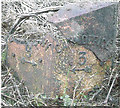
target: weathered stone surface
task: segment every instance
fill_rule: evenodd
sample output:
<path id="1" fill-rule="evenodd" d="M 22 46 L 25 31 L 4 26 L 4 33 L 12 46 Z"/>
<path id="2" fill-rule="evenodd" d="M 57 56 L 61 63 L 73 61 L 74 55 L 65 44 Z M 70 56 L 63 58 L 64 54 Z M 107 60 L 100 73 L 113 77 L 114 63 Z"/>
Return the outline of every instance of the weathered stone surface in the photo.
<path id="1" fill-rule="evenodd" d="M 10 67 L 15 70 L 19 78 L 24 80 L 26 85 L 32 93 L 37 93 L 39 92 L 55 98 L 56 95 L 62 95 L 66 91 L 67 95 L 73 96 L 74 88 L 77 87 L 76 92 L 76 98 L 78 98 L 81 93 L 85 93 L 91 90 L 95 85 L 99 85 L 102 81 L 104 77 L 105 70 L 111 67 L 111 63 L 109 55 L 112 54 L 114 46 L 115 32 L 116 26 L 115 28 L 116 23 L 114 15 L 115 8 L 115 4 L 108 3 L 102 4 L 97 3 L 97 4 L 82 4 L 80 9 L 79 5 L 74 5 L 69 8 L 67 6 L 51 17 L 48 17 L 49 21 L 53 21 L 63 34 L 64 35 L 60 37 L 56 37 L 51 34 L 45 34 L 45 37 L 42 37 L 38 40 L 30 42 L 24 40 L 20 41 L 13 38 L 11 38 L 8 44 L 8 62 Z M 33 36 L 34 38 L 34 33 Z"/>
<path id="2" fill-rule="evenodd" d="M 93 51 L 99 60 L 100 60 L 104 62 L 105 61 L 109 59 L 115 50 L 115 46 L 116 28 L 117 20 L 116 18 L 117 14 L 115 13 L 117 8 L 117 4 L 113 2 L 82 2 L 84 3 L 73 4 L 69 4 L 65 6 L 57 12 L 48 18 L 49 21 L 55 23 L 56 25 L 61 31 L 68 41 L 81 45 L 90 50 Z"/>
<path id="3" fill-rule="evenodd" d="M 23 42 L 22 44 L 14 40 L 9 43 L 8 46 L 8 62 L 11 68 L 15 70 L 17 73 L 19 78 L 24 80 L 26 85 L 29 89 L 30 91 L 34 93 L 38 93 L 39 92 L 47 95 L 48 96 L 54 97 L 57 95 L 62 95 L 66 89 L 66 93 L 72 96 L 75 87 L 79 82 L 79 85 L 77 89 L 76 95 L 80 96 L 79 95 L 80 92 L 85 93 L 92 89 L 95 85 L 97 85 L 101 83 L 104 76 L 105 68 L 106 64 L 105 66 L 101 66 L 99 61 L 92 52 L 88 50 L 82 46 L 76 45 L 77 44 L 68 43 L 62 38 L 60 39 L 56 38 L 56 39 L 51 36 L 53 35 L 46 35 L 46 38 L 44 39 L 41 38 L 37 43 L 31 43 L 27 44 Z"/>

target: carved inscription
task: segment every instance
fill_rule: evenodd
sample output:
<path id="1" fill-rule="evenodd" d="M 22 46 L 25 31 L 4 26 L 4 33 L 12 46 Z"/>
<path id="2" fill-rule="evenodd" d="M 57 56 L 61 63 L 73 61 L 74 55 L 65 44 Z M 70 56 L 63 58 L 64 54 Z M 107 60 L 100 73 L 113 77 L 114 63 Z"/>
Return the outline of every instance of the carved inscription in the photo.
<path id="1" fill-rule="evenodd" d="M 20 40 L 12 39 L 8 44 L 8 62 L 11 68 L 15 70 L 18 74 L 20 78 L 24 80 L 26 85 L 31 92 L 36 93 L 42 93 L 46 95 L 55 98 L 57 94 L 59 96 L 63 95 L 65 90 L 69 96 L 73 97 L 74 90 L 76 86 L 76 82 L 80 80 L 80 85 L 76 89 L 75 98 L 77 99 L 81 93 L 85 93 L 91 90 L 95 85 L 99 85 L 103 80 L 105 71 L 110 64 L 107 60 L 112 53 L 108 53 L 113 49 L 115 34 L 114 36 L 115 26 L 113 26 L 114 21 L 115 22 L 113 18 L 115 9 L 113 8 L 116 6 L 109 4 L 104 4 L 99 8 L 95 5 L 85 5 L 85 7 L 80 8 L 80 4 L 76 5 L 70 7 L 73 7 L 69 9 L 63 9 L 56 14 L 52 16 L 52 22 L 56 24 L 56 25 L 63 34 L 61 37 L 54 37 L 52 33 L 48 34 L 47 33 L 43 36 L 41 36 L 39 40 Z M 84 10 L 88 7 L 88 10 Z M 100 64 L 103 63 L 103 65 Z"/>
<path id="2" fill-rule="evenodd" d="M 89 35 L 88 36 L 79 34 L 77 36 L 73 36 L 73 38 L 72 38 L 67 39 L 72 42 L 73 40 L 73 42 L 78 44 L 81 45 L 98 46 L 96 47 L 102 48 L 108 50 L 109 50 L 110 46 L 113 46 L 114 44 L 114 40 L 113 39 L 109 39 L 108 41 L 108 39 L 103 37 L 102 39 L 101 36 Z"/>
<path id="3" fill-rule="evenodd" d="M 50 96 L 54 97 L 53 94 L 63 94 L 65 87 L 66 89 L 66 84 L 68 85 L 67 88 L 67 94 L 71 95 L 73 93 L 73 89 L 75 86 L 75 82 L 80 79 L 84 74 L 84 78 L 81 81 L 81 87 L 77 89 L 79 93 L 83 88 L 85 89 L 89 88 L 92 89 L 92 87 L 101 81 L 103 72 L 102 73 L 103 68 L 99 65 L 99 61 L 96 58 L 93 53 L 82 46 L 75 44 L 69 43 L 65 43 L 63 38 L 62 40 L 58 39 L 54 40 L 51 36 L 47 35 L 46 38 L 40 38 L 42 39 L 36 41 L 36 43 L 32 42 L 25 42 L 28 44 L 17 44 L 17 43 L 13 41 L 14 42 L 9 43 L 9 55 L 8 60 L 11 67 L 12 68 L 18 73 L 19 77 L 23 79 L 31 92 L 38 93 L 36 92 L 44 93 Z M 15 57 L 11 56 L 15 53 Z M 97 73 L 98 71 L 97 75 L 93 75 Z M 27 46 L 28 48 L 25 47 Z M 89 77 L 92 76 L 94 77 Z"/>
<path id="4" fill-rule="evenodd" d="M 86 59 L 85 54 L 86 56 L 86 52 L 79 52 L 80 57 L 79 58 L 79 63 L 80 65 L 84 65 L 86 63 Z"/>

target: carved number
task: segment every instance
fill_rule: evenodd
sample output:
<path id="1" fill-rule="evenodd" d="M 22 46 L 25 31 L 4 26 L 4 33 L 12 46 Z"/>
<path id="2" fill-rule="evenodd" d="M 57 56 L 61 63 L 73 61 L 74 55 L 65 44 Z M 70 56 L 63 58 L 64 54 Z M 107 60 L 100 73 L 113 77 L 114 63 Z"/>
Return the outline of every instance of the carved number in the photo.
<path id="1" fill-rule="evenodd" d="M 85 54 L 86 56 L 86 52 L 79 52 L 80 57 L 79 58 L 79 63 L 80 65 L 84 65 L 86 63 L 86 59 Z"/>

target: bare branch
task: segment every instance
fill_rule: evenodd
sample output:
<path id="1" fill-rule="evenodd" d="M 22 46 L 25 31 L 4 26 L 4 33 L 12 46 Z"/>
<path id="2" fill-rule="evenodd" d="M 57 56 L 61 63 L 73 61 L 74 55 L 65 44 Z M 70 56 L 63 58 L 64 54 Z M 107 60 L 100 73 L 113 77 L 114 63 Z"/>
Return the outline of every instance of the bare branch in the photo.
<path id="1" fill-rule="evenodd" d="M 17 102 L 22 105 L 26 105 L 25 104 L 13 98 L 2 93 L 1 94 L 1 95 L 14 101 Z"/>
<path id="2" fill-rule="evenodd" d="M 103 88 L 103 85 L 97 92 L 93 94 L 92 98 L 88 99 L 91 101 L 96 97 L 94 96 L 97 96 Z"/>
<path id="3" fill-rule="evenodd" d="M 15 29 L 20 22 L 25 19 L 25 20 L 32 16 L 38 15 L 39 14 L 51 12 L 55 12 L 59 10 L 62 6 L 53 6 L 55 7 L 50 7 L 44 8 L 38 11 L 39 12 L 34 12 L 26 14 L 21 15 L 16 21 L 12 28 L 11 29 L 9 33 L 9 34 L 13 34 L 15 30 Z"/>
<path id="4" fill-rule="evenodd" d="M 115 81 L 118 75 L 118 74 L 117 72 L 114 78 L 110 88 L 106 98 L 104 102 L 105 103 L 107 103 L 109 98 L 109 96 L 113 87 Z"/>

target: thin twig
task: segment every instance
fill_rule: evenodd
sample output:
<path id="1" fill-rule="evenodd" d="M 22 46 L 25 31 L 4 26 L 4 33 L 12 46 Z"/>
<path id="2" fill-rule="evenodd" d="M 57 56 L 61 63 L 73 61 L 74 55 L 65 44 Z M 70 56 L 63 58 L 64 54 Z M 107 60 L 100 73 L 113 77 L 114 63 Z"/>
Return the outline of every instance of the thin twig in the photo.
<path id="1" fill-rule="evenodd" d="M 18 95 L 23 103 L 24 103 L 24 102 L 20 94 L 20 92 L 15 81 L 12 80 L 12 82 L 15 87 L 18 94 Z"/>
<path id="2" fill-rule="evenodd" d="M 7 86 L 3 86 L 5 87 L 1 87 L 1 91 L 5 90 L 5 89 L 9 90 L 8 89 L 14 88 L 14 86 L 8 86 L 10 87 Z M 17 87 L 21 86 L 22 83 L 18 84 L 20 85 L 16 85 Z"/>
<path id="3" fill-rule="evenodd" d="M 20 104 L 25 106 L 25 104 L 13 98 L 2 93 L 1 94 L 1 95 L 14 101 L 19 103 Z"/>
<path id="4" fill-rule="evenodd" d="M 20 94 L 20 92 L 16 83 L 15 80 L 10 72 L 10 71 L 9 67 L 7 70 L 9 74 L 10 78 L 8 78 L 12 81 L 13 85 L 15 88 L 18 94 L 18 95 L 23 103 L 24 103 L 24 102 Z"/>
<path id="5" fill-rule="evenodd" d="M 75 87 L 73 94 L 73 100 L 72 98 L 71 106 L 73 106 L 74 101 L 76 93 L 76 91 L 78 87 L 79 86 L 81 81 L 85 75 L 85 73 L 78 81 Z"/>
<path id="6" fill-rule="evenodd" d="M 28 99 L 27 97 L 28 103 L 32 106 L 33 106 L 31 100 L 29 92 L 27 87 L 25 86 L 26 91 L 27 95 Z"/>
<path id="7" fill-rule="evenodd" d="M 6 106 L 10 106 L 12 105 L 8 104 L 3 100 L 1 100 L 1 105 Z"/>
<path id="8" fill-rule="evenodd" d="M 115 68 L 111 70 L 111 74 L 108 82 L 108 87 L 110 84 L 110 82 L 113 75 L 113 71 L 114 72 L 116 68 Z"/>
<path id="9" fill-rule="evenodd" d="M 76 91 L 79 85 L 79 83 L 78 81 L 74 89 L 72 102 L 71 101 L 71 106 L 73 106 L 74 101 L 76 93 Z"/>
<path id="10" fill-rule="evenodd" d="M 93 94 L 92 98 L 89 99 L 91 102 L 95 97 L 96 96 L 99 94 L 97 93 L 101 93 L 99 92 L 103 89 L 103 85 L 97 92 Z"/>
<path id="11" fill-rule="evenodd" d="M 118 75 L 118 73 L 116 73 L 112 83 L 108 93 L 106 98 L 104 102 L 105 103 L 107 103 L 109 98 L 109 96 L 113 87 L 115 81 Z"/>
<path id="12" fill-rule="evenodd" d="M 55 12 L 59 10 L 62 6 L 53 6 L 55 7 L 50 7 L 44 8 L 40 10 L 37 12 L 33 12 L 28 14 L 24 14 L 22 15 L 18 18 L 13 26 L 10 31 L 9 34 L 13 34 L 15 30 L 15 29 L 20 22 L 25 19 L 27 19 L 32 16 L 44 13 L 53 12 Z"/>
<path id="13" fill-rule="evenodd" d="M 43 100 L 38 97 L 39 95 L 38 93 L 35 97 L 35 99 L 34 99 L 37 104 L 39 103 L 37 102 L 41 102 L 43 105 L 47 106 L 48 105 L 44 102 L 43 101 Z"/>

